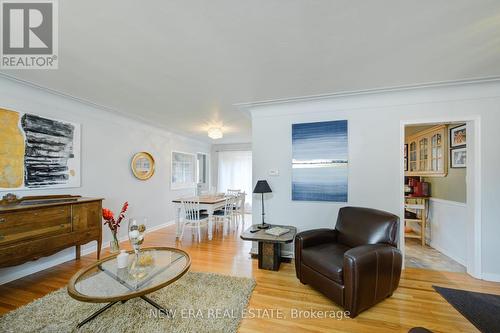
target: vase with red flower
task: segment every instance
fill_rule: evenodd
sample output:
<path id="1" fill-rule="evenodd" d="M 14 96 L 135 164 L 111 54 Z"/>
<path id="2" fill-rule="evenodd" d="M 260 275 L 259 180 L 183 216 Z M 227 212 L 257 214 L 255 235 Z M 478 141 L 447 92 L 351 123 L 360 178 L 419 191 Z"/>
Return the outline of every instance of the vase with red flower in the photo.
<path id="1" fill-rule="evenodd" d="M 116 253 L 120 251 L 119 243 L 117 235 L 119 230 L 120 224 L 125 216 L 125 214 L 128 208 L 128 202 L 125 202 L 123 205 L 119 215 L 116 220 L 112 211 L 106 208 L 102 208 L 102 213 L 104 221 L 104 224 L 108 226 L 112 234 L 112 239 L 110 242 L 110 253 Z"/>

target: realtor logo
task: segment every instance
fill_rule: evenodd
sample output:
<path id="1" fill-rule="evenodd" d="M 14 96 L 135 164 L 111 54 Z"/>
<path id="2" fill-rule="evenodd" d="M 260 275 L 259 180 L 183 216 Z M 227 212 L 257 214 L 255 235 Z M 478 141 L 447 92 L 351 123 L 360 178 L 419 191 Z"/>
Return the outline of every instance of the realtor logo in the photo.
<path id="1" fill-rule="evenodd" d="M 15 0 L 0 0 L 1 6 L 1 16 L 2 20 L 1 29 L 1 59 L 0 68 L 5 69 L 57 69 L 58 65 L 58 29 L 57 4 L 56 0 L 33 0 L 29 1 Z"/>

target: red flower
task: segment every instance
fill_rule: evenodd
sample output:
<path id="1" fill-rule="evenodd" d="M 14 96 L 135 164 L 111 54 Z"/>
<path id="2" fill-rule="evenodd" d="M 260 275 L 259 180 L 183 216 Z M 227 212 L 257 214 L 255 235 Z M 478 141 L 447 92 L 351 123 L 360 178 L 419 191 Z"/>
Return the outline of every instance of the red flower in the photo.
<path id="1" fill-rule="evenodd" d="M 106 208 L 103 208 L 102 211 L 103 218 L 107 221 L 114 220 L 114 215 L 112 211 Z"/>
<path id="2" fill-rule="evenodd" d="M 105 220 L 104 224 L 106 225 L 107 224 L 110 229 L 113 233 L 117 233 L 116 232 L 120 226 L 120 224 L 123 219 L 128 208 L 128 202 L 125 202 L 122 208 L 117 220 L 115 221 L 114 215 L 112 211 L 106 208 L 102 208 L 102 215 L 104 220 Z"/>
<path id="3" fill-rule="evenodd" d="M 125 202 L 122 208 L 121 212 L 124 213 L 127 211 L 129 205 L 128 202 Z"/>

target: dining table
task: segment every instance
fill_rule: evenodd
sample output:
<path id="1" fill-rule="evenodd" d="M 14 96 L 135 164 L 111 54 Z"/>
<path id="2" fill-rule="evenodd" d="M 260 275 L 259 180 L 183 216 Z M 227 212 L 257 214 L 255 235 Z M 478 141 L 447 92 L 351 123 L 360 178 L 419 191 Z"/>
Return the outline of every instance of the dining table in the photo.
<path id="1" fill-rule="evenodd" d="M 199 202 L 200 210 L 205 210 L 208 215 L 208 239 L 211 240 L 213 235 L 213 213 L 217 210 L 224 208 L 225 204 L 226 197 L 224 193 L 217 194 L 209 194 L 205 195 L 195 196 L 180 198 L 172 200 L 175 206 L 176 210 L 176 238 L 179 239 L 182 231 L 181 217 L 182 207 L 182 201 L 195 201 Z M 242 196 L 241 207 L 240 206 L 242 217 L 243 223 L 244 225 L 244 215 L 245 197 L 245 193 L 241 193 Z"/>

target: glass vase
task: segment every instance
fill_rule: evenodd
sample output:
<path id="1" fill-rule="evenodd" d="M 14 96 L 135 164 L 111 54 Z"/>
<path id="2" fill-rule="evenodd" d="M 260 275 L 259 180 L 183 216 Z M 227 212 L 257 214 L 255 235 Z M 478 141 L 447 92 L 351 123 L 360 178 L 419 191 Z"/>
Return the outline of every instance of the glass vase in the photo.
<path id="1" fill-rule="evenodd" d="M 113 238 L 110 242 L 110 253 L 114 254 L 120 252 L 120 248 L 118 239 L 117 238 L 117 234 L 115 233 L 113 233 Z"/>

